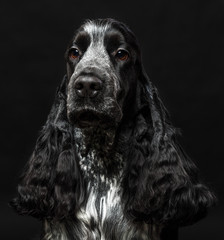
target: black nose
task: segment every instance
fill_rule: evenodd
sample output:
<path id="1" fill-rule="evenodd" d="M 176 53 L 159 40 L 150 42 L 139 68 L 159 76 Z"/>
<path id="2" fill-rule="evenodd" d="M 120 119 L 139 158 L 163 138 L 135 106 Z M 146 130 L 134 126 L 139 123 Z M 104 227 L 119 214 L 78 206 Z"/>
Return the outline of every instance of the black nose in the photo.
<path id="1" fill-rule="evenodd" d="M 88 97 L 92 98 L 94 97 L 101 91 L 102 87 L 102 81 L 96 77 L 92 76 L 81 76 L 75 81 L 75 85 L 74 85 L 76 92 L 79 97 Z"/>

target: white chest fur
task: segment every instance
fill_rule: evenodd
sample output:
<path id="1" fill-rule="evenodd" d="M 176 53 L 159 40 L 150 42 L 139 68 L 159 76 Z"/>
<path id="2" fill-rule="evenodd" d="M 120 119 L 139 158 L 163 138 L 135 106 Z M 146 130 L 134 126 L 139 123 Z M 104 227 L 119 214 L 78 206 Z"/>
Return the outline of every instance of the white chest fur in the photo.
<path id="1" fill-rule="evenodd" d="M 88 198 L 85 205 L 80 210 L 77 215 L 77 217 L 81 224 L 80 229 L 83 229 L 80 233 L 83 240 L 108 240 L 112 239 L 121 240 L 135 239 L 142 240 L 149 240 L 148 233 L 148 225 L 142 223 L 137 225 L 132 223 L 124 216 L 121 198 L 122 191 L 121 186 L 122 176 L 125 163 L 123 157 L 118 152 L 114 151 L 110 154 L 110 149 L 112 145 L 111 139 L 114 139 L 113 131 L 111 132 L 102 131 L 98 132 L 97 131 L 87 136 L 80 129 L 76 129 L 75 133 L 80 167 L 84 177 L 88 183 L 87 191 L 88 195 Z M 103 137 L 105 141 L 101 141 Z M 89 149 L 85 148 L 89 145 Z"/>
<path id="2" fill-rule="evenodd" d="M 92 239 L 96 239 L 105 240 L 108 238 L 105 236 L 107 233 L 108 223 L 112 220 L 117 219 L 114 223 L 116 225 L 122 223 L 123 219 L 122 210 L 119 192 L 120 190 L 118 185 L 116 181 L 110 183 L 107 192 L 102 193 L 97 191 L 96 187 L 89 187 L 90 193 L 85 207 L 81 208 L 77 215 L 77 219 L 78 218 L 82 224 L 83 228 L 86 231 L 84 235 L 87 236 L 92 235 Z M 111 229 L 114 227 L 110 225 Z M 113 230 L 116 231 L 116 229 Z"/>

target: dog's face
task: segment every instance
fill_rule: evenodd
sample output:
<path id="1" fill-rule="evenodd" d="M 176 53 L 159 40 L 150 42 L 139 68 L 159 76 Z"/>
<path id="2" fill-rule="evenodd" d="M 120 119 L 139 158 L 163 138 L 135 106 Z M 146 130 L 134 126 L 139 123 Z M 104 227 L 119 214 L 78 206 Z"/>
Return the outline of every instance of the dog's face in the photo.
<path id="1" fill-rule="evenodd" d="M 137 57 L 137 47 L 134 45 L 135 41 L 134 36 L 124 27 L 108 20 L 104 21 L 90 21 L 83 25 L 76 33 L 71 43 L 66 52 L 67 68 L 67 73 L 69 80 L 67 94 L 67 110 L 68 118 L 71 123 L 83 128 L 99 126 L 115 126 L 121 121 L 123 114 L 123 108 L 125 99 L 135 88 L 137 76 L 135 64 Z"/>

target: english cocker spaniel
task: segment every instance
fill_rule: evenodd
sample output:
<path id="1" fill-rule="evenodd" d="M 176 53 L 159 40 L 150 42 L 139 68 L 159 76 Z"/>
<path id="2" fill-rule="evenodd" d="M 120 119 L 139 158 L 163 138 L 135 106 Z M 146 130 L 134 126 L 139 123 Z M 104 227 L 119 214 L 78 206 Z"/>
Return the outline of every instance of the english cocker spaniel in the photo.
<path id="1" fill-rule="evenodd" d="M 198 171 L 194 164 L 186 155 L 176 140 L 177 131 L 170 122 L 168 114 L 158 94 L 157 90 L 145 73 L 142 63 L 140 50 L 133 32 L 124 24 L 112 19 L 99 19 L 91 21 L 86 21 L 76 32 L 66 51 L 67 73 L 57 91 L 55 100 L 47 120 L 36 143 L 34 151 L 23 173 L 18 189 L 18 196 L 11 203 L 18 213 L 30 215 L 43 221 L 43 240 L 140 240 L 177 239 L 177 230 L 180 226 L 192 224 L 205 216 L 208 208 L 214 204 L 215 197 L 198 178 Z"/>

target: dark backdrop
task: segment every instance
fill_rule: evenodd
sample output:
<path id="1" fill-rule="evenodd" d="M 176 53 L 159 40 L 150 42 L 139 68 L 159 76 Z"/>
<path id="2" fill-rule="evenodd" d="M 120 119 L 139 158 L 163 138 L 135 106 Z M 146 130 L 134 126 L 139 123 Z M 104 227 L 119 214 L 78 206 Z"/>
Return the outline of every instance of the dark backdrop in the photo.
<path id="1" fill-rule="evenodd" d="M 1 101 L 0 130 L 1 136 L 0 187 L 1 191 L 0 208 L 0 217 L 1 225 L 0 238 L 5 240 L 20 239 L 24 240 L 33 239 L 40 231 L 40 223 L 33 218 L 17 216 L 7 205 L 7 201 L 13 197 L 18 179 L 22 168 L 32 152 L 38 132 L 45 121 L 54 97 L 55 91 L 65 72 L 64 51 L 75 29 L 87 18 L 98 18 L 111 17 L 123 21 L 128 24 L 138 37 L 143 53 L 143 58 L 145 67 L 152 80 L 159 89 L 163 99 L 172 116 L 173 123 L 182 129 L 183 134 L 182 143 L 186 151 L 194 160 L 200 169 L 204 179 L 215 191 L 219 198 L 219 205 L 209 213 L 208 217 L 195 225 L 181 229 L 180 234 L 180 240 L 213 239 L 224 239 L 223 226 L 224 220 L 223 207 L 224 183 L 223 172 L 224 168 L 223 157 L 223 109 L 224 98 L 223 93 L 224 69 L 224 1 L 220 0 L 204 1 L 191 0 L 183 1 L 168 1 L 164 0 L 148 1 L 100 1 L 94 0 L 87 2 L 87 0 L 79 1 L 40 0 L 36 1 L 26 0 L 0 2 L 1 44 L 0 48 L 1 72 L 0 91 Z"/>

